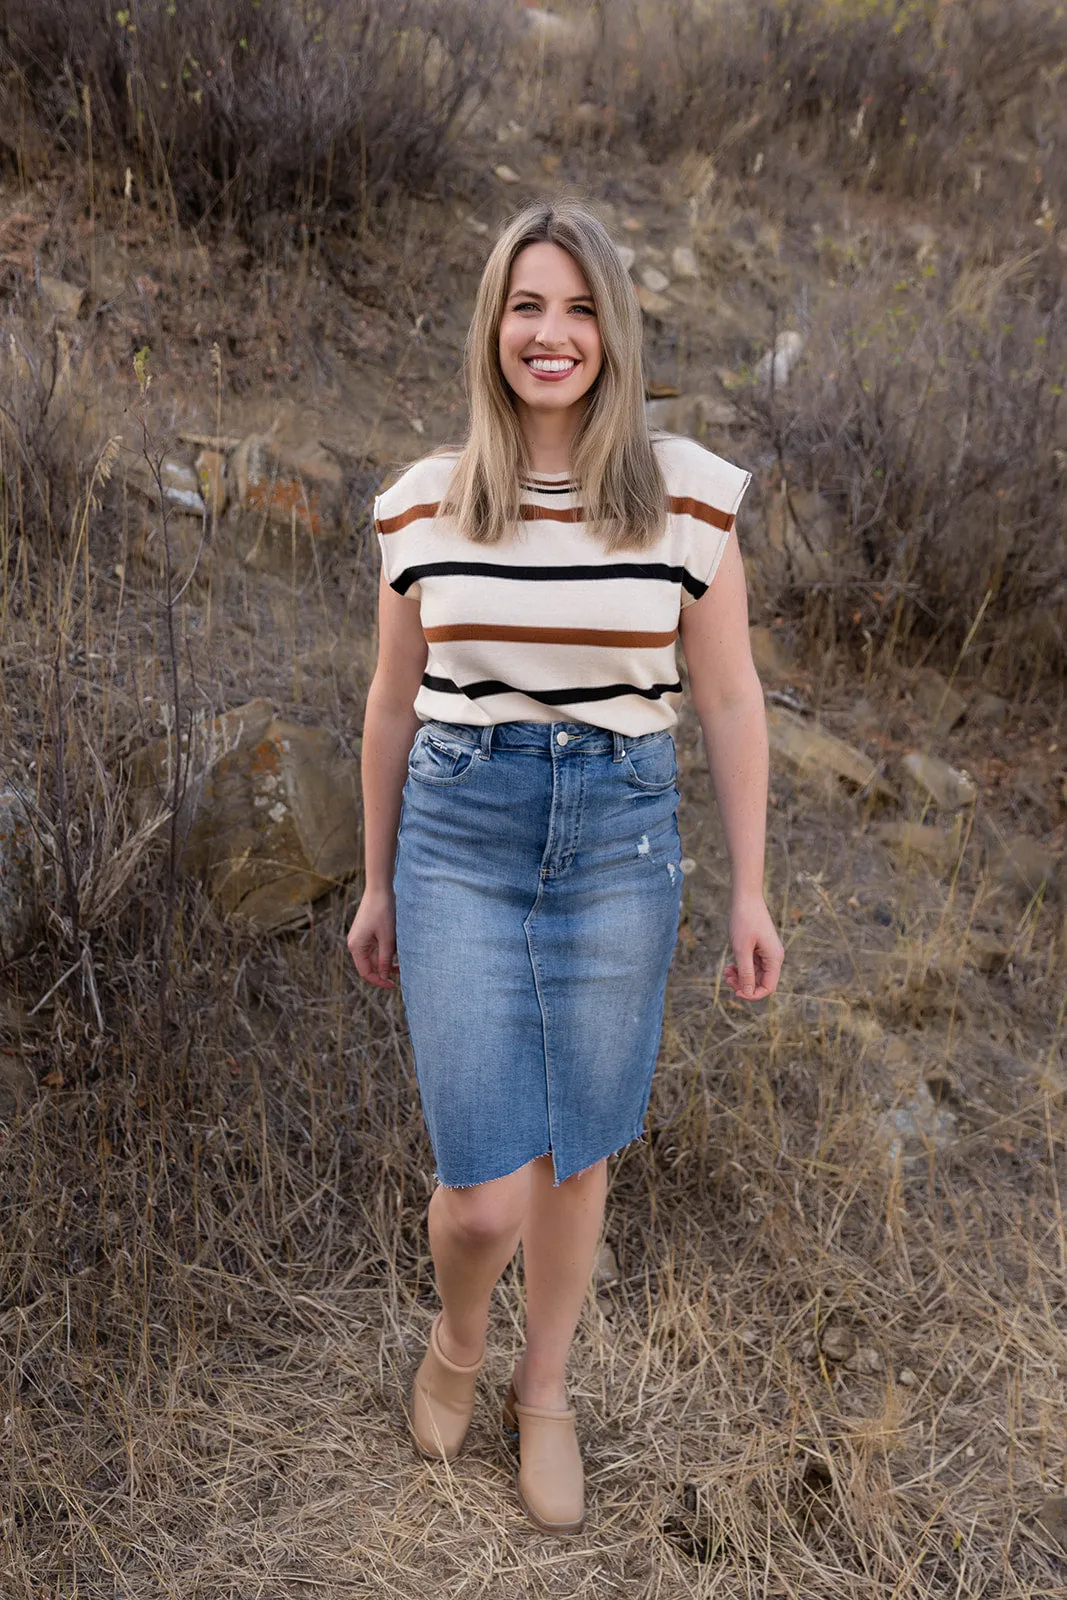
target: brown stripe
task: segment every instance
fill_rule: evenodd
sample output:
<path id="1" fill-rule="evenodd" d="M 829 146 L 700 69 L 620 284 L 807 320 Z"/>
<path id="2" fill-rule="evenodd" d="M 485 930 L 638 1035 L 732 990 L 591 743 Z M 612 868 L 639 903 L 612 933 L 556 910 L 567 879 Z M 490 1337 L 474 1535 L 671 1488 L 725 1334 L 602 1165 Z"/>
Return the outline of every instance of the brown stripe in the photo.
<path id="1" fill-rule="evenodd" d="M 380 520 L 377 524 L 378 531 L 384 534 L 390 534 L 400 530 L 415 521 L 434 518 L 438 513 L 439 502 L 416 505 L 394 517 Z"/>
<path id="2" fill-rule="evenodd" d="M 669 500 L 669 509 L 672 514 L 688 515 L 726 532 L 733 530 L 735 520 L 734 516 L 693 498 L 672 496 Z M 558 508 L 524 505 L 519 508 L 522 521 L 552 521 L 564 523 L 580 523 L 585 519 L 584 507 Z M 392 534 L 418 520 L 434 518 L 438 514 L 439 503 L 417 505 L 394 517 L 380 520 L 377 529 L 383 534 Z"/>
<path id="3" fill-rule="evenodd" d="M 721 530 L 729 532 L 733 529 L 735 521 L 734 516 L 691 497 L 680 497 L 670 496 L 669 501 L 669 509 L 672 514 L 689 515 Z"/>
<path id="4" fill-rule="evenodd" d="M 619 630 L 498 625 L 494 624 L 455 624 L 423 629 L 428 642 L 484 640 L 533 643 L 608 646 L 616 648 L 660 648 L 671 644 L 677 638 L 677 630 L 658 632 L 631 632 Z"/>

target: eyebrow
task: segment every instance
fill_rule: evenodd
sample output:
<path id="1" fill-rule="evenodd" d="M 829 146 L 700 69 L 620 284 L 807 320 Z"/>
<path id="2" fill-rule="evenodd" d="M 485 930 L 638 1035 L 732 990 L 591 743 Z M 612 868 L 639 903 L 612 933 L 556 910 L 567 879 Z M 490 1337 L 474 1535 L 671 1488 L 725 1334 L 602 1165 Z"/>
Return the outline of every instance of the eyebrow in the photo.
<path id="1" fill-rule="evenodd" d="M 536 299 L 541 300 L 545 298 L 539 292 L 520 289 L 511 293 L 508 297 L 509 301 L 518 298 Z M 592 293 L 569 297 L 565 303 L 570 304 L 592 302 L 593 298 Z"/>

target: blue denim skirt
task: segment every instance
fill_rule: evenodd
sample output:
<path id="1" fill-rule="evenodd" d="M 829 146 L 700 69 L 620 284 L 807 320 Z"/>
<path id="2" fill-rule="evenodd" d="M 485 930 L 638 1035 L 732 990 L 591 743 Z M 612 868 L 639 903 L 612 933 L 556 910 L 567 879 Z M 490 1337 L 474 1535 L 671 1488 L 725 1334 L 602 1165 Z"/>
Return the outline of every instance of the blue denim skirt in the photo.
<path id="1" fill-rule="evenodd" d="M 400 980 L 422 1105 L 442 1185 L 469 1186 L 501 1177 L 550 1152 L 556 1184 L 618 1150 L 642 1133 L 661 1031 L 665 985 L 677 935 L 682 884 L 675 743 L 669 731 L 629 738 L 581 722 L 512 722 L 481 728 L 443 722 L 424 722 L 412 747 L 404 790 L 394 878 Z"/>

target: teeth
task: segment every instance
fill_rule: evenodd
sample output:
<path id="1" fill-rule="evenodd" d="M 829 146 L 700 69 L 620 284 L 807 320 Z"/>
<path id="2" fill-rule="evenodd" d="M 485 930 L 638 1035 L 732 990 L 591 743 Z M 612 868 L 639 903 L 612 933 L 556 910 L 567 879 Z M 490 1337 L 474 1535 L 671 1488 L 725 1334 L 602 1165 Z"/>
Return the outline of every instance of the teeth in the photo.
<path id="1" fill-rule="evenodd" d="M 537 370 L 542 370 L 548 372 L 561 372 L 573 368 L 577 363 L 571 358 L 561 359 L 532 358 L 528 364 Z"/>

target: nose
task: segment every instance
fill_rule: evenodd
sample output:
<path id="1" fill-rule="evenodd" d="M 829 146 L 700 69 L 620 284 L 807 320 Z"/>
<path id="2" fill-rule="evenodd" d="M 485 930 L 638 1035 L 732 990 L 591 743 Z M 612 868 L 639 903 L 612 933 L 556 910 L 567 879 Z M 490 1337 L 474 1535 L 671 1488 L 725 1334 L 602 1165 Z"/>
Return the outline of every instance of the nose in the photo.
<path id="1" fill-rule="evenodd" d="M 560 311 L 551 307 L 546 307 L 536 334 L 536 342 L 546 348 L 557 348 L 566 342 L 567 334 Z"/>

